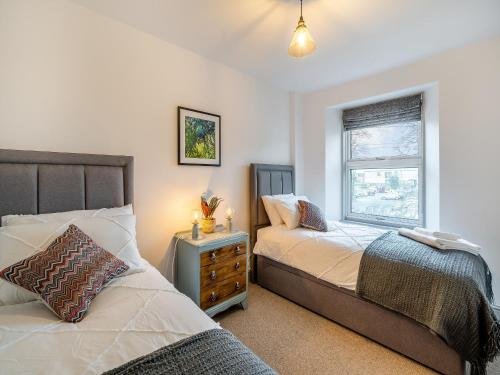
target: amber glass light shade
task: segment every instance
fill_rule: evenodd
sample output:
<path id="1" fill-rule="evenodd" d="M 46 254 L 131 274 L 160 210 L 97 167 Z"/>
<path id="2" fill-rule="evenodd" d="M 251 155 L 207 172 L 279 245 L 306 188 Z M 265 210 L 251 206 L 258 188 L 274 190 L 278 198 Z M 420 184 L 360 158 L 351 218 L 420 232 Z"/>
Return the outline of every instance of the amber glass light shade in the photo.
<path id="1" fill-rule="evenodd" d="M 291 42 L 288 49 L 288 54 L 293 57 L 303 57 L 308 55 L 315 51 L 316 47 L 314 40 L 311 35 L 302 17 L 301 16 L 292 38 Z"/>

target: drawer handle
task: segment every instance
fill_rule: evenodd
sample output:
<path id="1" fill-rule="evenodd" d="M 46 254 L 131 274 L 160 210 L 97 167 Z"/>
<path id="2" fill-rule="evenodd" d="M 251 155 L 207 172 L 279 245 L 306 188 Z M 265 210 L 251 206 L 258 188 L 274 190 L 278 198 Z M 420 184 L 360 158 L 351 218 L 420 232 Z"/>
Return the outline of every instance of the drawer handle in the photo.
<path id="1" fill-rule="evenodd" d="M 237 262 L 234 267 L 235 267 L 236 271 L 237 270 L 240 268 L 240 264 L 241 263 Z"/>
<path id="2" fill-rule="evenodd" d="M 216 273 L 215 269 L 214 271 L 213 269 L 210 273 L 210 278 L 211 280 L 215 280 L 217 276 Z"/>
<path id="3" fill-rule="evenodd" d="M 236 282 L 235 287 L 236 290 L 239 290 L 241 287 L 240 282 Z"/>
<path id="4" fill-rule="evenodd" d="M 235 248 L 235 252 L 238 256 L 241 252 L 241 250 L 240 246 L 238 246 Z"/>
<path id="5" fill-rule="evenodd" d="M 217 258 L 216 254 L 214 253 L 216 252 L 212 252 L 210 256 L 210 260 L 213 262 L 215 262 Z"/>
<path id="6" fill-rule="evenodd" d="M 210 303 L 211 302 L 215 302 L 217 300 L 218 296 L 215 292 L 211 292 L 211 294 L 209 298 Z"/>

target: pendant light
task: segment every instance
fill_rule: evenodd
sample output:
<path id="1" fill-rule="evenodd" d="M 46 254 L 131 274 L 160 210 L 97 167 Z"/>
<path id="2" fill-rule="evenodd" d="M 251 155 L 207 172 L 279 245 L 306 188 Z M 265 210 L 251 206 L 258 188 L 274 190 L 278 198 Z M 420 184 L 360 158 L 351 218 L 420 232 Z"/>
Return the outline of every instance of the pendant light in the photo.
<path id="1" fill-rule="evenodd" d="M 315 51 L 316 47 L 315 43 L 303 19 L 302 12 L 302 0 L 300 0 L 300 18 L 297 26 L 294 33 L 290 44 L 288 50 L 288 54 L 293 57 L 303 57 L 310 54 Z"/>

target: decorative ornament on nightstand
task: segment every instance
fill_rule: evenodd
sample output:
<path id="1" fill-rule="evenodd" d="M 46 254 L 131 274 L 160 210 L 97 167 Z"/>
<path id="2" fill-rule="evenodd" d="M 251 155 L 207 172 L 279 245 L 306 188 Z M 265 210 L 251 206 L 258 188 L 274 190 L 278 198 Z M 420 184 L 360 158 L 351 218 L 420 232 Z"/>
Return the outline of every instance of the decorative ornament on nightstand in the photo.
<path id="1" fill-rule="evenodd" d="M 216 226 L 216 220 L 213 215 L 220 204 L 223 200 L 221 197 L 213 196 L 210 198 L 207 197 L 207 193 L 204 193 L 201 197 L 201 207 L 203 215 L 203 219 L 201 221 L 201 228 L 204 233 L 214 233 Z"/>

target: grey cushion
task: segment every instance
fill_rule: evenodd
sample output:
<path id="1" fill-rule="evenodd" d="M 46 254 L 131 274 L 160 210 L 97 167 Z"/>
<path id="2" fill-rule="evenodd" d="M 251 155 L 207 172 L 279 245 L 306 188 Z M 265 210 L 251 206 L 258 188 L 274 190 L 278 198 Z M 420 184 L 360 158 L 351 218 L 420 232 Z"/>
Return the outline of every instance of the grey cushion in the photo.
<path id="1" fill-rule="evenodd" d="M 324 215 L 320 208 L 312 203 L 307 201 L 302 200 L 298 200 L 299 210 L 300 215 L 299 222 L 300 226 L 318 231 L 327 232 L 328 230 L 328 224 Z"/>
<path id="2" fill-rule="evenodd" d="M 84 167 L 76 165 L 39 165 L 38 172 L 38 213 L 42 214 L 45 213 L 60 212 L 85 209 L 85 186 Z"/>

